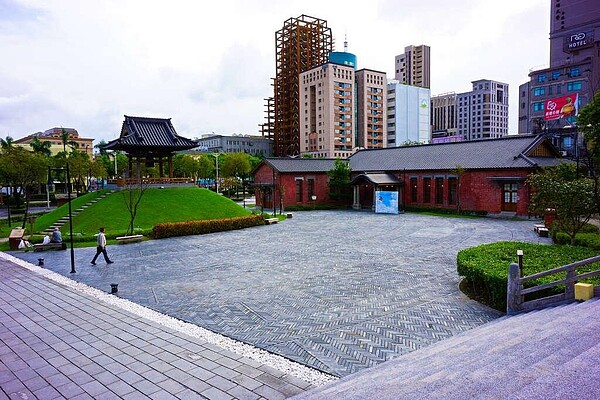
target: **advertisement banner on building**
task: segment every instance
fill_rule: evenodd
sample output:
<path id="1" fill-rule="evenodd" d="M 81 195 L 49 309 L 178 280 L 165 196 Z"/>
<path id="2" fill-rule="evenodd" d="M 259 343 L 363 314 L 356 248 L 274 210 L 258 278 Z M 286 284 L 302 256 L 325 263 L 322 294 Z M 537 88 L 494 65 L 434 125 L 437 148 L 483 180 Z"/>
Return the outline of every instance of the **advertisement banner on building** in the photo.
<path id="1" fill-rule="evenodd" d="M 545 111 L 545 120 L 552 120 L 574 116 L 578 116 L 578 93 L 575 93 L 564 96 L 557 98 L 546 100 L 544 109 Z"/>
<path id="2" fill-rule="evenodd" d="M 375 204 L 375 212 L 377 213 L 398 214 L 398 191 L 376 191 L 375 194 L 376 201 Z"/>

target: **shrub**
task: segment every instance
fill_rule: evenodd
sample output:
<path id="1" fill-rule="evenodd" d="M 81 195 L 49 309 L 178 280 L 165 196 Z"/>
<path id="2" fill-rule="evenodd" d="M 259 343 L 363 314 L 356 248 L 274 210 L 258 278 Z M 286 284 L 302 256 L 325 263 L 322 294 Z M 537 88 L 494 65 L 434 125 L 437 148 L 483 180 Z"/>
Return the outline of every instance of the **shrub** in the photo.
<path id="1" fill-rule="evenodd" d="M 152 238 L 157 239 L 180 236 L 196 235 L 231 230 L 241 229 L 254 226 L 264 225 L 264 218 L 260 215 L 249 215 L 251 216 L 223 219 L 205 220 L 168 223 L 162 223 L 154 226 L 150 234 Z"/>
<path id="2" fill-rule="evenodd" d="M 596 250 L 600 250 L 600 235 L 595 233 L 578 233 L 575 238 L 575 246 L 585 247 Z M 567 234 L 563 232 L 557 232 L 554 237 L 554 242 L 561 245 L 570 244 L 571 240 Z"/>
<path id="3" fill-rule="evenodd" d="M 427 207 L 409 206 L 405 206 L 405 211 L 409 212 L 413 212 L 420 213 L 418 212 L 427 213 L 431 213 L 440 215 L 458 215 L 467 216 L 482 217 L 488 215 L 487 211 L 483 211 L 481 210 L 477 211 L 471 210 L 460 210 L 459 214 L 455 208 L 435 208 Z"/>
<path id="4" fill-rule="evenodd" d="M 457 254 L 457 271 L 459 275 L 464 277 L 478 298 L 485 299 L 486 304 L 501 311 L 506 311 L 506 294 L 509 264 L 519 262 L 515 252 L 519 249 L 524 251 L 523 270 L 523 275 L 527 276 L 598 255 L 596 251 L 587 248 L 572 246 L 538 245 L 540 244 L 513 242 L 498 242 L 491 244 L 485 244 L 462 250 Z M 526 282 L 527 287 L 551 282 L 565 278 L 565 272 Z M 598 268 L 593 266 L 578 269 L 578 274 Z M 559 292 L 565 288 L 556 287 L 549 292 Z"/>

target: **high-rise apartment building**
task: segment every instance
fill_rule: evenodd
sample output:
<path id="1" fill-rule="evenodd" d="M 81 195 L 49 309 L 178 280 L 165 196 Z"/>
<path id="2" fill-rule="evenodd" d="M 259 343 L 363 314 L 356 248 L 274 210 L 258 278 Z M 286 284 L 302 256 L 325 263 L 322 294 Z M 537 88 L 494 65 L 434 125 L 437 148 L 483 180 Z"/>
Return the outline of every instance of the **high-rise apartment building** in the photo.
<path id="1" fill-rule="evenodd" d="M 385 106 L 386 102 L 385 87 L 386 73 L 365 69 L 355 71 L 356 57 L 349 53 L 335 52 L 330 58 L 333 62 L 326 63 L 300 74 L 300 101 L 301 143 L 300 150 L 302 154 L 309 154 L 315 157 L 347 158 L 358 148 L 382 148 L 386 146 L 385 126 L 386 122 Z"/>
<path id="2" fill-rule="evenodd" d="M 351 155 L 355 146 L 355 79 L 355 71 L 353 66 L 333 63 L 327 63 L 300 74 L 300 152 L 316 157 L 333 158 L 346 158 Z"/>
<path id="3" fill-rule="evenodd" d="M 272 110 L 268 114 L 266 123 L 262 125 L 264 135 L 272 136 L 274 143 L 274 154 L 278 156 L 297 155 L 300 151 L 300 104 L 299 75 L 303 72 L 320 65 L 327 63 L 329 54 L 333 47 L 332 33 L 326 21 L 305 15 L 295 18 L 291 18 L 285 21 L 283 28 L 276 32 L 276 75 L 274 79 L 274 101 L 267 100 L 267 105 Z"/>
<path id="4" fill-rule="evenodd" d="M 426 88 L 430 88 L 430 47 L 426 45 L 412 46 L 405 47 L 404 54 L 397 55 L 395 58 L 395 80 L 402 84 L 417 86 Z"/>
<path id="5" fill-rule="evenodd" d="M 463 140 L 463 136 L 457 135 L 457 94 L 453 92 L 431 97 L 431 118 L 432 140 L 433 143 L 438 143 L 458 141 Z"/>
<path id="6" fill-rule="evenodd" d="M 466 140 L 489 139 L 502 137 L 508 135 L 508 101 L 509 85 L 505 83 L 489 80 L 478 80 L 472 82 L 473 91 L 457 94 L 458 112 L 457 125 L 458 131 L 458 135 L 462 135 Z"/>
<path id="7" fill-rule="evenodd" d="M 386 147 L 387 138 L 386 129 L 386 88 L 387 82 L 386 73 L 368 69 L 361 69 L 356 72 L 357 126 L 356 142 L 358 147 L 367 148 L 382 148 Z"/>
<path id="8" fill-rule="evenodd" d="M 577 135 L 576 124 L 577 110 L 589 103 L 600 88 L 600 28 L 600 7 L 597 0 L 551 0 L 550 27 L 550 62 L 548 68 L 529 70 L 529 81 L 519 86 L 519 133 L 545 133 L 552 134 L 554 144 L 567 154 L 574 155 L 576 148 L 574 144 Z M 567 105 L 573 111 L 561 114 L 562 105 Z"/>
<path id="9" fill-rule="evenodd" d="M 431 138 L 430 127 L 430 90 L 426 88 L 401 84 L 397 81 L 393 80 L 387 84 L 387 147 L 394 147 L 417 142 L 425 144 L 429 143 Z"/>

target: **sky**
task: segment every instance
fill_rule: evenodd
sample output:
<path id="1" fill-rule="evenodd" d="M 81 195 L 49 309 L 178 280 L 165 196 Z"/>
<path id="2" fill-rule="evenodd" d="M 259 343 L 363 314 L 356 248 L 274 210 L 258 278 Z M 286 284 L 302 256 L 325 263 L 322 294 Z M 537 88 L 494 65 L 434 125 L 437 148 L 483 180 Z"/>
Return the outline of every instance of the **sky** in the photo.
<path id="1" fill-rule="evenodd" d="M 527 81 L 530 69 L 548 65 L 550 0 L 453 0 L 431 0 L 423 2 L 400 0 L 348 0 L 344 1 L 304 0 L 224 0 L 216 1 L 176 0 L 0 0 L 0 137 L 19 138 L 55 127 L 76 128 L 82 137 L 108 141 L 119 137 L 124 115 L 170 118 L 179 135 L 194 139 L 207 133 L 256 135 L 265 116 L 265 98 L 272 96 L 272 79 L 275 74 L 275 32 L 283 27 L 285 21 L 303 14 L 325 20 L 332 30 L 335 51 L 343 51 L 346 37 L 349 51 L 358 57 L 358 67 L 387 72 L 388 78 L 394 78 L 394 57 L 404 52 L 404 46 L 425 44 L 431 47 L 431 95 L 470 91 L 474 80 L 491 79 L 509 84 L 509 133 L 517 133 L 518 107 L 518 86 Z"/>

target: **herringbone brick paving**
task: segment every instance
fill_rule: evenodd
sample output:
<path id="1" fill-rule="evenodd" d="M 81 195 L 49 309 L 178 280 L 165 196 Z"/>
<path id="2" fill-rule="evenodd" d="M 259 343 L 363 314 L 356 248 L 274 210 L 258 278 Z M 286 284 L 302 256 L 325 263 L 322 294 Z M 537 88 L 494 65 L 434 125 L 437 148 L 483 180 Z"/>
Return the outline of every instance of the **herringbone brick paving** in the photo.
<path id="1" fill-rule="evenodd" d="M 456 252 L 462 248 L 502 240 L 541 241 L 547 243 L 549 239 L 539 238 L 531 231 L 532 221 L 443 218 L 411 214 L 381 215 L 363 212 L 321 211 L 297 213 L 284 223 L 237 231 L 108 247 L 109 254 L 117 262 L 112 265 L 88 265 L 95 249 L 76 249 L 77 274 L 69 274 L 69 252 L 44 253 L 46 267 L 92 286 L 109 291 L 111 283 L 118 283 L 120 296 L 170 315 L 281 355 L 331 374 L 345 376 L 439 341 L 497 318 L 499 314 L 464 297 L 458 289 L 459 278 L 456 273 Z M 18 253 L 19 257 L 35 263 L 40 254 Z"/>

